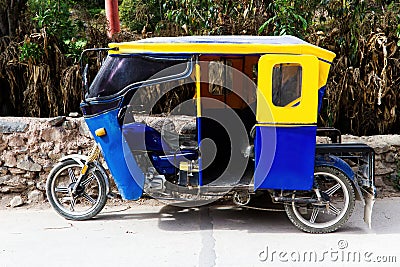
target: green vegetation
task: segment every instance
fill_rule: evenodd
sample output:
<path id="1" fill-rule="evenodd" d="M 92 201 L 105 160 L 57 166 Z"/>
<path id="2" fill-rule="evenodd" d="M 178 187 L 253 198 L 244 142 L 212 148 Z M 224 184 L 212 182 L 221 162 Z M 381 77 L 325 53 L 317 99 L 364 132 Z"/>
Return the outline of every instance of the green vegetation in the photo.
<path id="1" fill-rule="evenodd" d="M 69 57 L 73 57 L 75 60 L 80 55 L 80 51 L 84 49 L 87 42 L 83 39 L 76 40 L 76 36 L 79 36 L 83 31 L 83 23 L 80 19 L 71 17 L 70 11 L 73 6 L 74 2 L 67 0 L 60 0 L 56 1 L 52 0 L 28 0 L 28 14 L 34 23 L 34 30 L 45 34 L 52 39 L 56 39 L 56 43 L 60 46 L 61 52 Z M 44 51 L 48 47 L 43 47 Z"/>
<path id="2" fill-rule="evenodd" d="M 292 35 L 300 37 L 304 37 L 308 28 L 312 23 L 313 16 L 311 11 L 315 11 L 317 3 L 316 1 L 303 1 L 299 0 L 295 1 L 285 0 L 277 0 L 270 3 L 268 7 L 271 11 L 273 15 L 259 28 L 258 33 L 260 34 L 268 29 L 272 31 L 273 35 Z"/>
<path id="3" fill-rule="evenodd" d="M 4 10 L 0 9 L 0 15 L 9 10 L 14 10 L 14 17 L 19 18 L 14 21 L 0 19 L 0 29 L 3 35 L 0 39 L 0 82 L 1 86 L 0 103 L 3 107 L 1 115 L 34 116 L 46 117 L 67 114 L 78 109 L 81 98 L 81 80 L 77 62 L 82 50 L 88 46 L 105 46 L 108 40 L 105 36 L 106 22 L 98 11 L 98 7 L 91 1 L 86 1 L 83 5 L 80 1 L 64 0 L 28 0 L 24 1 L 17 1 L 22 6 L 15 6 L 16 1 L 6 1 L 3 6 Z M 8 32 L 2 29 L 7 28 Z"/>
<path id="4" fill-rule="evenodd" d="M 40 46 L 36 43 L 31 43 L 28 41 L 27 41 L 23 43 L 23 44 L 20 48 L 21 51 L 20 58 L 21 61 L 27 61 L 31 60 L 35 62 L 37 62 L 41 57 L 43 53 L 43 50 L 38 47 Z"/>
<path id="5" fill-rule="evenodd" d="M 160 7 L 161 3 L 157 0 L 123 0 L 121 5 L 119 7 L 119 11 L 121 19 L 130 30 L 140 33 L 143 31 L 153 31 L 156 25 L 161 18 Z"/>
<path id="6" fill-rule="evenodd" d="M 279 35 L 288 34 L 297 36 L 319 46 L 329 49 L 337 54 L 329 78 L 323 111 L 319 121 L 321 125 L 337 127 L 345 133 L 359 134 L 398 133 L 400 129 L 400 119 L 398 108 L 400 104 L 400 5 L 399 1 L 381 0 L 221 0 L 121 0 L 119 8 L 123 32 L 113 37 L 117 41 L 132 40 L 149 36 L 206 35 Z M 24 0 L 18 1 L 2 0 L 0 7 L 0 51 L 0 81 L 1 87 L 0 104 L 11 108 L 3 108 L 1 115 L 40 116 L 44 117 L 64 114 L 77 110 L 80 99 L 80 76 L 77 61 L 82 50 L 91 47 L 106 46 L 109 41 L 106 36 L 107 23 L 104 14 L 104 0 L 75 1 L 71 0 Z M 13 12 L 13 16 L 6 16 L 7 12 Z"/>

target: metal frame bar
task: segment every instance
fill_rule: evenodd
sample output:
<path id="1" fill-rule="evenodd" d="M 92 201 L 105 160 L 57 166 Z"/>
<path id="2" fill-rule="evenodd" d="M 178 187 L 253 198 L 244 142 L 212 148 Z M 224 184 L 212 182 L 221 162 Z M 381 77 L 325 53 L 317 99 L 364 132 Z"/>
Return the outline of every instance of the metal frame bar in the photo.
<path id="1" fill-rule="evenodd" d="M 340 143 L 342 142 L 340 129 L 339 131 L 338 129 L 331 127 L 321 127 L 317 128 L 317 136 L 325 136 L 330 138 L 332 142 L 333 143 Z"/>
<path id="2" fill-rule="evenodd" d="M 341 154 L 340 156 L 344 158 L 351 156 L 350 153 L 363 153 L 367 154 L 368 159 L 369 171 L 369 179 L 370 187 L 373 187 L 375 178 L 374 174 L 375 158 L 375 153 L 373 149 L 369 146 L 365 144 L 361 143 L 337 143 L 333 144 L 316 144 L 316 154 Z"/>

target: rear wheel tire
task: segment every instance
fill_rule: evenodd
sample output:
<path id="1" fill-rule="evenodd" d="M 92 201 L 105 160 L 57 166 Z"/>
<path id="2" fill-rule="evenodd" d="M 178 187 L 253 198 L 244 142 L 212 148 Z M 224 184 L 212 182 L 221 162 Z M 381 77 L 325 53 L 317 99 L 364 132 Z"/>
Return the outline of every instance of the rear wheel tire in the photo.
<path id="1" fill-rule="evenodd" d="M 94 168 L 88 171 L 86 178 L 82 180 L 80 185 L 77 189 L 77 193 L 72 196 L 71 191 L 80 173 L 82 166 L 73 160 L 66 160 L 58 164 L 51 170 L 46 183 L 46 191 L 49 202 L 58 214 L 69 220 L 87 220 L 97 215 L 102 210 L 106 203 L 107 199 L 107 189 L 105 179 L 100 171 L 99 171 Z"/>
<path id="2" fill-rule="evenodd" d="M 354 209 L 355 203 L 355 193 L 352 183 L 347 175 L 341 171 L 335 168 L 324 166 L 315 167 L 314 178 L 314 189 L 318 189 L 324 200 L 310 204 L 290 203 L 285 205 L 285 210 L 290 221 L 299 229 L 305 232 L 312 233 L 327 233 L 335 231 L 344 225 L 348 221 Z M 292 196 L 298 198 L 305 198 L 318 199 L 315 190 L 308 192 L 294 192 Z"/>

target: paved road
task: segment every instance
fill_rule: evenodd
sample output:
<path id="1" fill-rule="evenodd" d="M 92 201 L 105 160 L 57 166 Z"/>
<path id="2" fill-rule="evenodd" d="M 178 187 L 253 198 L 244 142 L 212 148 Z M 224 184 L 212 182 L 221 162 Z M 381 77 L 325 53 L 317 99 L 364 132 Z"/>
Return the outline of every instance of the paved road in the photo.
<path id="1" fill-rule="evenodd" d="M 51 209 L 39 210 L 0 210 L 0 266 L 354 266 L 400 266 L 400 198 L 378 200 L 374 208 L 373 227 L 371 231 L 362 221 L 362 208 L 360 202 L 350 220 L 339 232 L 323 235 L 313 235 L 300 232 L 291 225 L 284 212 L 270 212 L 254 210 L 229 209 L 225 206 L 214 206 L 197 209 L 182 209 L 169 206 L 137 206 L 127 209 L 127 205 L 106 208 L 95 220 L 80 222 L 67 221 L 57 215 Z M 396 261 L 396 263 L 378 263 L 378 261 Z"/>

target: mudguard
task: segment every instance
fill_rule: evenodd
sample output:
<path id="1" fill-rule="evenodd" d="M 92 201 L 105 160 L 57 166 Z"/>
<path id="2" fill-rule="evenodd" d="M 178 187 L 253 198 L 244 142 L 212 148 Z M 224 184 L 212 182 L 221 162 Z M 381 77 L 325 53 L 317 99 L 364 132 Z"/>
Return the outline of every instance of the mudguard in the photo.
<path id="1" fill-rule="evenodd" d="M 327 154 L 322 155 L 318 154 L 317 154 L 315 158 L 315 166 L 326 166 L 333 167 L 340 170 L 346 174 L 353 182 L 354 180 L 354 173 L 350 166 L 343 160 L 339 157 Z"/>

